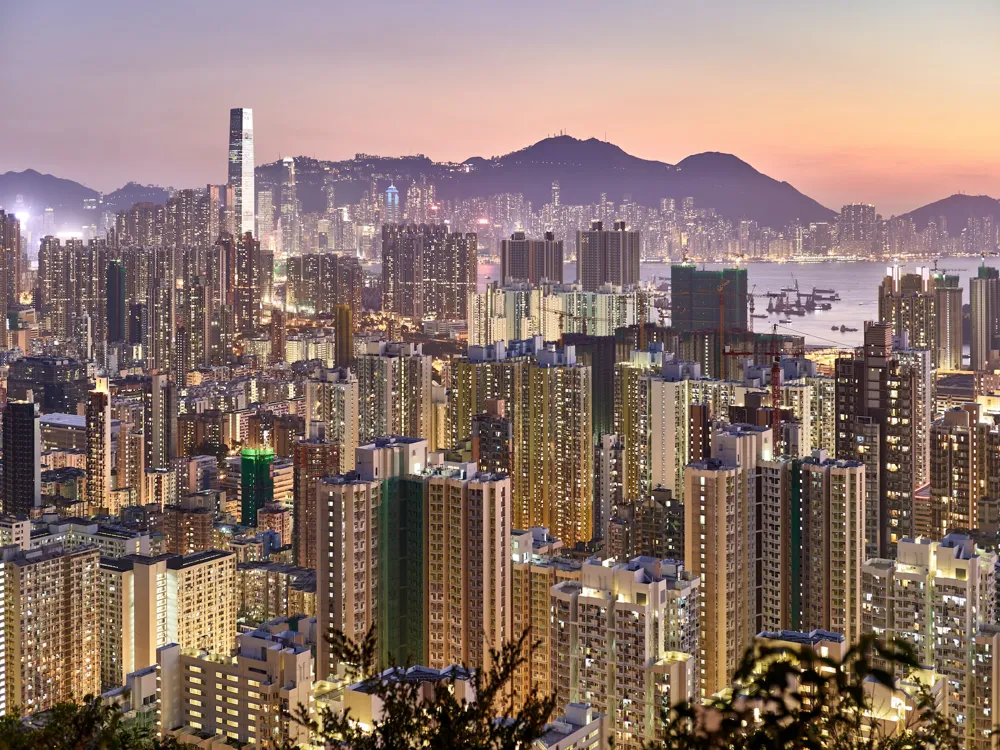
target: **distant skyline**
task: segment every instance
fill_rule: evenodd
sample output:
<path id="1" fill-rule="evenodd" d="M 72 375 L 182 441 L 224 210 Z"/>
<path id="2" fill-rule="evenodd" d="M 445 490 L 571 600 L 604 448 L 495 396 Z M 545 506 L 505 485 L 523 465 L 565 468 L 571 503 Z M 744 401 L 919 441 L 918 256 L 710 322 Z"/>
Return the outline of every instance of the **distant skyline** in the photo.
<path id="1" fill-rule="evenodd" d="M 494 5 L 440 0 L 420 5 L 386 0 L 372 7 L 339 1 L 299 0 L 295 3 L 101 0 L 84 5 L 68 0 L 37 0 L 4 8 L 5 43 L 0 49 L 6 115 L 0 119 L 0 172 L 33 168 L 109 192 L 128 181 L 185 187 L 225 181 L 229 108 L 242 106 L 254 109 L 257 164 L 296 154 L 339 160 L 361 152 L 395 155 L 421 153 L 440 161 L 508 153 L 562 130 L 573 136 L 605 138 L 638 157 L 671 162 L 702 151 L 727 151 L 833 208 L 852 201 L 874 202 L 883 215 L 900 213 L 956 192 L 1000 196 L 1000 104 L 994 94 L 1000 82 L 1000 7 L 987 0 L 958 0 L 945 6 L 928 0 L 803 4 L 790 0 L 681 2 L 641 0 L 611 6 L 587 0 L 512 1 Z"/>

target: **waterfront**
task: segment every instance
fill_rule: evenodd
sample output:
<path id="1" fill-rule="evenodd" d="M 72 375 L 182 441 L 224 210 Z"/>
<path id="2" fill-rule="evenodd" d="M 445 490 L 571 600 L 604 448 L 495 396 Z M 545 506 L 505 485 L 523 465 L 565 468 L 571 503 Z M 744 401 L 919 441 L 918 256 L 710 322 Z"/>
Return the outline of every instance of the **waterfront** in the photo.
<path id="1" fill-rule="evenodd" d="M 808 346 L 830 346 L 853 347 L 862 344 L 864 321 L 878 319 L 878 288 L 886 274 L 888 264 L 884 262 L 857 262 L 789 263 L 747 263 L 749 288 L 759 295 L 794 286 L 797 279 L 801 292 L 808 292 L 817 287 L 836 290 L 841 299 L 828 311 L 818 311 L 794 318 L 786 325 L 779 325 L 779 331 L 804 335 Z M 969 278 L 975 275 L 982 259 L 975 257 L 947 257 L 938 259 L 939 270 L 959 276 L 965 305 L 969 303 Z M 670 263 L 642 263 L 641 279 L 670 278 Z M 499 266 L 494 264 L 479 264 L 479 287 L 484 288 L 487 279 L 499 278 Z M 757 331 L 767 331 L 783 317 L 774 313 L 765 319 L 753 319 Z M 901 264 L 902 273 L 914 272 L 918 266 L 933 266 L 932 260 Z M 755 304 L 756 314 L 766 314 L 767 298 L 757 297 Z M 830 329 L 836 325 L 859 329 L 855 332 L 835 332 Z M 565 267 L 568 282 L 575 274 L 575 262 Z M 1000 267 L 1000 258 L 990 257 L 986 259 L 987 265 Z M 704 268 L 717 269 L 724 264 L 704 264 Z"/>

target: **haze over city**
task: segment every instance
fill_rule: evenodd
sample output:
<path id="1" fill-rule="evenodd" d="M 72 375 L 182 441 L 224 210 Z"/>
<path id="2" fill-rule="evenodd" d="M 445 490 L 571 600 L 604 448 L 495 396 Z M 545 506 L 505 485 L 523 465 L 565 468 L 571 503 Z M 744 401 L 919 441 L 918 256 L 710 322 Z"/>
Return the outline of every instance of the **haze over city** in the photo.
<path id="1" fill-rule="evenodd" d="M 44 0 L 9 4 L 4 14 L 3 88 L 13 116 L 0 121 L 0 171 L 35 168 L 109 192 L 127 181 L 186 187 L 221 181 L 225 165 L 218 157 L 219 111 L 235 100 L 255 108 L 258 164 L 295 154 L 338 160 L 360 152 L 390 155 L 422 153 L 441 161 L 508 153 L 562 130 L 580 138 L 605 138 L 637 156 L 674 163 L 701 150 L 730 152 L 834 208 L 852 201 L 872 202 L 886 217 L 956 192 L 1000 194 L 1000 141 L 994 136 L 1000 108 L 992 92 L 1000 82 L 1000 10 L 994 2 L 964 0 L 949 4 L 945 14 L 934 1 L 809 4 L 793 2 L 631 2 L 612 6 L 598 2 L 405 3 L 394 0 L 373 5 L 310 0 L 277 6 L 265 2 L 223 3 Z"/>

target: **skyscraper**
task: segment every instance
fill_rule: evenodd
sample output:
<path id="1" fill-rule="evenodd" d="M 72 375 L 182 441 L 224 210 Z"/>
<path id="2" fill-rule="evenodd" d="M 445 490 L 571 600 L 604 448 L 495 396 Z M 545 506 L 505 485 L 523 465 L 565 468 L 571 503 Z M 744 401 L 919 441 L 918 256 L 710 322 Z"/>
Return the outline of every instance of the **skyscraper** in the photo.
<path id="1" fill-rule="evenodd" d="M 335 329 L 335 356 L 334 360 L 337 367 L 344 368 L 350 367 L 353 363 L 354 352 L 353 317 L 351 305 L 342 303 L 336 306 Z"/>
<path id="2" fill-rule="evenodd" d="M 838 230 L 838 244 L 843 251 L 864 255 L 874 251 L 876 242 L 876 211 L 872 204 L 847 204 L 842 207 L 837 226 Z"/>
<path id="3" fill-rule="evenodd" d="M 414 319 L 431 318 L 442 320 L 467 320 L 469 295 L 475 291 L 478 265 L 478 239 L 475 233 L 452 233 L 446 225 L 413 225 L 387 224 L 382 226 L 382 254 L 383 310 L 400 316 Z"/>
<path id="4" fill-rule="evenodd" d="M 432 357 L 423 354 L 421 344 L 374 342 L 369 344 L 365 354 L 358 357 L 356 362 L 359 399 L 359 440 L 364 443 L 380 437 L 395 435 L 417 438 L 429 438 L 431 434 L 431 389 Z"/>
<path id="5" fill-rule="evenodd" d="M 694 264 L 673 264 L 671 268 L 671 327 L 677 332 L 704 331 L 717 331 L 720 327 L 728 331 L 743 331 L 747 329 L 748 316 L 747 293 L 747 269 L 742 267 L 716 270 L 699 270 Z M 723 317 L 720 326 L 720 313 Z"/>
<path id="6" fill-rule="evenodd" d="M 1000 347 L 1000 269 L 981 265 L 976 276 L 970 279 L 970 292 L 972 335 L 970 352 L 971 356 L 971 370 L 978 371 L 986 369 L 990 360 L 991 353 Z"/>
<path id="7" fill-rule="evenodd" d="M 26 516 L 41 505 L 41 485 L 40 476 L 41 454 L 41 441 L 38 403 L 8 400 L 3 416 L 3 510 L 6 515 Z"/>
<path id="8" fill-rule="evenodd" d="M 6 213 L 0 209 L 0 298 L 3 302 L 5 311 L 17 302 L 20 291 L 21 257 L 21 234 L 20 223 L 13 213 Z"/>
<path id="9" fill-rule="evenodd" d="M 244 335 L 254 332 L 260 325 L 263 308 L 262 284 L 264 273 L 260 243 L 249 232 L 240 237 L 235 250 L 235 290 L 234 301 L 236 330 Z"/>
<path id="10" fill-rule="evenodd" d="M 546 232 L 542 240 L 527 239 L 525 233 L 519 231 L 512 234 L 510 238 L 501 241 L 501 284 L 506 285 L 514 281 L 526 281 L 533 285 L 537 285 L 544 280 L 563 283 L 563 240 L 555 240 L 553 232 Z"/>
<path id="11" fill-rule="evenodd" d="M 110 507 L 112 486 L 111 481 L 112 456 L 111 451 L 111 422 L 110 399 L 107 378 L 97 377 L 95 389 L 89 392 L 86 410 L 86 439 L 87 445 L 85 499 L 91 513 L 106 512 Z"/>
<path id="12" fill-rule="evenodd" d="M 233 188 L 235 223 L 240 235 L 256 232 L 255 221 L 255 173 L 253 123 L 252 109 L 247 108 L 233 108 L 230 113 L 228 183 Z"/>
<path id="13" fill-rule="evenodd" d="M 126 339 L 126 274 L 124 264 L 119 260 L 110 260 L 107 265 L 107 342 L 112 343 L 123 343 Z"/>
<path id="14" fill-rule="evenodd" d="M 865 467 L 866 497 L 866 556 L 892 556 L 897 540 L 913 535 L 913 492 L 926 468 L 929 421 L 929 352 L 923 350 L 893 351 L 891 329 L 888 323 L 866 323 L 863 347 L 850 359 L 844 358 L 836 360 L 837 458 L 862 462 Z"/>
<path id="15" fill-rule="evenodd" d="M 57 544 L 28 551 L 7 547 L 2 565 L 4 578 L 7 701 L 9 706 L 18 706 L 27 715 L 46 710 L 64 702 L 81 702 L 86 695 L 99 695 L 101 684 L 101 668 L 99 636 L 99 550 L 88 545 L 68 550 Z"/>
<path id="16" fill-rule="evenodd" d="M 285 157 L 282 163 L 282 179 L 279 204 L 281 236 L 281 248 L 286 257 L 298 255 L 300 250 L 300 232 L 298 210 L 298 203 L 295 172 L 295 163 L 293 157 Z"/>
<path id="17" fill-rule="evenodd" d="M 959 276 L 939 275 L 935 276 L 938 313 L 938 345 L 937 366 L 938 370 L 958 370 L 962 368 L 963 330 L 963 290 L 959 285 Z"/>
<path id="18" fill-rule="evenodd" d="M 390 224 L 397 223 L 401 220 L 399 193 L 398 189 L 391 183 L 385 194 L 385 208 L 384 223 Z"/>
<path id="19" fill-rule="evenodd" d="M 627 287 L 639 282 L 640 246 L 640 236 L 638 231 L 627 230 L 625 221 L 616 221 L 613 231 L 605 230 L 602 222 L 594 220 L 589 231 L 577 231 L 577 280 L 583 287 L 584 291 L 596 291 L 605 284 L 622 287 Z"/>
<path id="20" fill-rule="evenodd" d="M 906 335 L 909 345 L 916 349 L 930 350 L 932 367 L 937 368 L 939 356 L 939 334 L 940 330 L 938 304 L 939 298 L 936 288 L 936 277 L 932 278 L 927 268 L 918 268 L 916 273 L 902 274 L 898 266 L 891 266 L 888 271 L 879 290 L 879 318 L 881 322 L 889 324 L 893 334 L 897 336 Z"/>

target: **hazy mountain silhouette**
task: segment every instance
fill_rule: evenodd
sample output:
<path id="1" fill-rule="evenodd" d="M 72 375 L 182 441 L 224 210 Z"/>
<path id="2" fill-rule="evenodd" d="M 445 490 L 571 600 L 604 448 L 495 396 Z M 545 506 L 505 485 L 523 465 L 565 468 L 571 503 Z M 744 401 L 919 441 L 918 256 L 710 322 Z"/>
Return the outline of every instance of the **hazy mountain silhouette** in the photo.
<path id="1" fill-rule="evenodd" d="M 947 222 L 948 236 L 958 236 L 967 227 L 969 218 L 981 219 L 988 216 L 992 218 L 995 225 L 1000 219 L 1000 201 L 987 195 L 975 195 L 956 194 L 926 205 L 904 214 L 899 218 L 912 219 L 918 231 L 924 230 L 930 220 L 939 223 L 942 216 Z"/>
<path id="2" fill-rule="evenodd" d="M 48 174 L 43 174 L 31 169 L 20 172 L 9 171 L 0 175 L 0 206 L 7 210 L 12 210 L 18 194 L 22 195 L 24 203 L 34 214 L 41 213 L 46 207 L 82 210 L 83 200 L 98 197 L 98 192 L 71 180 L 61 178 Z"/>
<path id="3" fill-rule="evenodd" d="M 561 202 L 568 204 L 586 204 L 598 202 L 602 193 L 618 204 L 627 194 L 634 202 L 657 207 L 663 198 L 693 197 L 697 208 L 713 208 L 720 214 L 735 221 L 753 219 L 764 225 L 781 228 L 797 219 L 803 222 L 832 220 L 835 213 L 792 187 L 763 174 L 733 155 L 713 152 L 691 155 L 675 165 L 632 156 L 613 144 L 595 139 L 581 140 L 566 135 L 546 139 L 519 151 L 491 159 L 473 158 L 464 163 L 470 167 L 469 173 L 454 173 L 437 188 L 441 197 L 462 198 L 508 192 L 520 192 L 536 206 L 550 201 L 552 181 L 560 181 Z"/>

